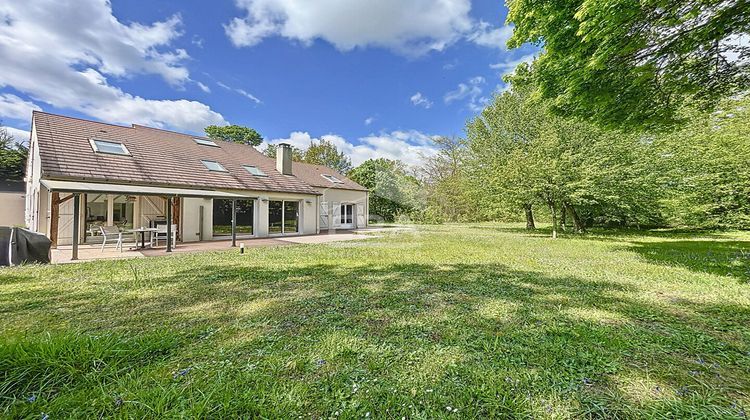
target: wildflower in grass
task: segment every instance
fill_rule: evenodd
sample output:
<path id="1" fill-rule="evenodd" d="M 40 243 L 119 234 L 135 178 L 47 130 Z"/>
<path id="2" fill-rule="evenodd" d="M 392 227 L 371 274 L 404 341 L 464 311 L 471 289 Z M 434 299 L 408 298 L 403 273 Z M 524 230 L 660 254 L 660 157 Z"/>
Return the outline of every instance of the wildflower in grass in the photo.
<path id="1" fill-rule="evenodd" d="M 41 420 L 49 420 L 49 415 L 45 413 L 42 413 L 41 418 Z"/>
<path id="2" fill-rule="evenodd" d="M 173 379 L 177 379 L 179 377 L 187 375 L 191 370 L 193 368 L 188 367 L 188 368 L 183 369 L 173 374 Z"/>
<path id="3" fill-rule="evenodd" d="M 35 402 L 37 397 L 36 396 L 32 394 L 31 396 L 27 398 L 27 402 L 31 403 Z"/>

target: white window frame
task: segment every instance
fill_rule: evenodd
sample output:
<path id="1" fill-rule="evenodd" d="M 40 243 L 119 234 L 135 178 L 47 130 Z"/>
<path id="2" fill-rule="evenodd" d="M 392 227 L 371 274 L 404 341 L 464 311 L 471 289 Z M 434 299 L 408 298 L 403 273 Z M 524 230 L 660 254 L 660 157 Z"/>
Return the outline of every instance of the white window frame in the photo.
<path id="1" fill-rule="evenodd" d="M 338 184 L 342 184 L 345 183 L 334 176 L 329 174 L 321 174 L 322 177 L 330 182 Z"/>
<path id="2" fill-rule="evenodd" d="M 225 173 L 229 171 L 221 164 L 217 161 L 216 161 L 201 159 L 202 164 L 210 171 L 213 172 L 221 172 Z M 208 163 L 212 163 L 218 165 L 219 168 L 222 168 L 220 169 L 213 169 L 206 164 Z"/>
<path id="3" fill-rule="evenodd" d="M 99 153 L 104 154 L 122 156 L 132 156 L 128 149 L 123 143 L 114 141 L 94 138 L 90 138 L 89 141 L 92 148 L 95 153 Z M 122 149 L 124 153 L 114 153 L 106 151 L 99 150 L 99 146 L 96 143 L 99 142 L 106 143 L 114 145 L 119 145 Z"/>
<path id="4" fill-rule="evenodd" d="M 209 139 L 193 138 L 196 143 L 200 145 L 214 147 L 219 147 L 215 142 Z"/>
<path id="5" fill-rule="evenodd" d="M 245 170 L 249 173 L 254 176 L 262 177 L 266 177 L 268 176 L 262 169 L 257 166 L 253 165 L 242 165 Z M 260 173 L 254 173 L 249 169 L 252 168 L 258 171 Z"/>

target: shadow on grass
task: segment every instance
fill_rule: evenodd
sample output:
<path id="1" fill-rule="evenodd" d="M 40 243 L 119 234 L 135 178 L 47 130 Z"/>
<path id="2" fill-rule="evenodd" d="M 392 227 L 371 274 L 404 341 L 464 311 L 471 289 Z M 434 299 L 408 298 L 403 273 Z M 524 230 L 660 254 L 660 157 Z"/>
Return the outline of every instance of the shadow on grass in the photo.
<path id="1" fill-rule="evenodd" d="M 646 259 L 656 263 L 682 267 L 697 272 L 703 272 L 723 276 L 730 276 L 738 278 L 742 282 L 750 282 L 750 241 L 717 241 L 695 240 L 685 240 L 683 241 L 646 242 L 634 242 L 628 249 L 634 251 Z"/>
<path id="2" fill-rule="evenodd" d="M 499 264 L 365 264 L 354 266 L 280 264 L 275 270 L 217 253 L 218 261 L 162 275 L 158 265 L 171 263 L 168 259 L 152 261 L 150 273 L 134 288 L 126 277 L 112 282 L 105 296 L 43 295 L 46 311 L 62 310 L 66 317 L 63 329 L 95 334 L 115 330 L 125 337 L 194 330 L 193 338 L 168 342 L 168 358 L 155 367 L 141 360 L 118 359 L 116 372 L 97 370 L 98 353 L 93 350 L 75 362 L 84 372 L 51 384 L 44 370 L 31 377 L 23 376 L 29 357 L 7 360 L 0 390 L 0 412 L 13 417 L 35 416 L 41 411 L 52 414 L 70 414 L 133 417 L 149 416 L 230 417 L 254 415 L 269 417 L 294 415 L 361 417 L 368 411 L 375 417 L 443 417 L 449 405 L 467 416 L 564 416 L 633 417 L 733 416 L 748 399 L 748 308 L 730 304 L 717 305 L 678 299 L 646 300 L 632 284 L 514 270 Z M 36 344 L 28 346 L 33 358 L 54 357 L 55 352 Z M 39 298 L 33 290 L 15 292 L 14 297 L 28 303 Z M 44 395 L 44 405 L 25 402 L 29 395 Z M 6 343 L 35 339 L 26 336 L 2 339 Z M 109 348 L 127 350 L 132 347 L 109 344 Z M 17 309 L 35 315 L 26 305 Z M 8 383 L 7 377 L 27 379 Z M 134 270 L 123 263 L 120 270 Z"/>

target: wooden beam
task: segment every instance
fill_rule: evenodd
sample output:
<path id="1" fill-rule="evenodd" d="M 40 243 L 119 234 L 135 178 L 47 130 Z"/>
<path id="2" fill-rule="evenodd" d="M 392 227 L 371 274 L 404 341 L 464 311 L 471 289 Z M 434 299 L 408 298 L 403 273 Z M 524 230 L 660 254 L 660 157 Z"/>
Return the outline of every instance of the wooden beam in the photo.
<path id="1" fill-rule="evenodd" d="M 52 248 L 57 248 L 58 237 L 59 215 L 59 208 L 60 202 L 59 193 L 53 191 L 52 196 L 50 218 L 50 229 L 49 236 L 51 243 Z"/>
<path id="2" fill-rule="evenodd" d="M 166 212 L 167 234 L 166 241 L 167 245 L 166 252 L 171 253 L 172 251 L 172 197 L 166 197 L 166 203 L 167 207 Z"/>
<path id="3" fill-rule="evenodd" d="M 73 225 L 72 250 L 71 260 L 78 260 L 78 248 L 80 224 L 80 194 L 74 194 Z"/>

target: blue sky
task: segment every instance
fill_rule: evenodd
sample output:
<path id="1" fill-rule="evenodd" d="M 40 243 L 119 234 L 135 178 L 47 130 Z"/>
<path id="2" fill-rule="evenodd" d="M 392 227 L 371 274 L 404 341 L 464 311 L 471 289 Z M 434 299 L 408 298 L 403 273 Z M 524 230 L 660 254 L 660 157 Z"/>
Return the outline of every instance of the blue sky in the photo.
<path id="1" fill-rule="evenodd" d="M 502 1 L 437 0 L 239 0 L 235 2 L 178 1 L 10 0 L 0 5 L 0 62 L 4 62 L 0 78 L 0 120 L 14 132 L 23 137 L 33 109 L 121 124 L 139 123 L 187 132 L 199 132 L 207 124 L 240 124 L 255 128 L 270 142 L 288 141 L 302 148 L 313 139 L 327 138 L 351 155 L 356 165 L 367 158 L 382 156 L 417 164 L 419 155 L 431 152 L 430 136 L 463 134 L 463 126 L 498 89 L 504 88 L 500 76 L 534 55 L 531 46 L 508 52 L 504 45 L 512 30 L 504 25 L 506 10 Z"/>

